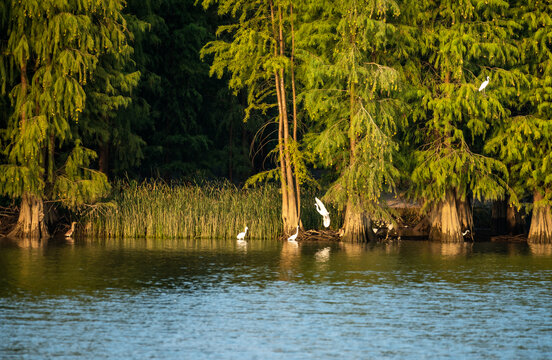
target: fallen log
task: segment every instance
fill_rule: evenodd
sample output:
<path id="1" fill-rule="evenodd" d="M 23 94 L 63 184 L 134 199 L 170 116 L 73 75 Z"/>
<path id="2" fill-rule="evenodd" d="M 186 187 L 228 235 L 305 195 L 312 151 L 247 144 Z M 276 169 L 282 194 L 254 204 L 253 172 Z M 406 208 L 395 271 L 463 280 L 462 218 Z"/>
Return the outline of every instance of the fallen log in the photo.
<path id="1" fill-rule="evenodd" d="M 311 229 L 304 231 L 299 231 L 296 241 L 341 241 L 341 237 L 339 235 L 340 232 L 337 230 L 321 230 Z M 288 236 L 283 235 L 278 239 L 287 241 Z"/>
<path id="2" fill-rule="evenodd" d="M 491 242 L 526 242 L 527 240 L 527 235 L 525 234 L 519 234 L 517 235 L 505 235 L 491 236 L 490 239 Z"/>

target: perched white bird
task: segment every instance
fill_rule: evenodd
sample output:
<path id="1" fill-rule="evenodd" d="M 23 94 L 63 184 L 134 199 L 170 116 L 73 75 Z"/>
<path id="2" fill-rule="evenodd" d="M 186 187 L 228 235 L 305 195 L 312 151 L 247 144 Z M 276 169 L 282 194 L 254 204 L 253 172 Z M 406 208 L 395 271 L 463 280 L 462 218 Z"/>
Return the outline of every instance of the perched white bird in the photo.
<path id="1" fill-rule="evenodd" d="M 76 222 L 72 222 L 71 227 L 65 234 L 65 237 L 71 237 L 74 231 L 75 226 Z"/>
<path id="2" fill-rule="evenodd" d="M 322 202 L 316 197 L 315 198 L 315 206 L 320 215 L 324 216 L 323 217 L 323 223 L 326 228 L 329 227 L 330 223 L 330 220 L 329 213 Z"/>
<path id="3" fill-rule="evenodd" d="M 240 240 L 244 240 L 245 237 L 248 229 L 247 225 L 244 232 L 240 232 L 237 236 L 237 239 Z"/>
<path id="4" fill-rule="evenodd" d="M 462 236 L 465 236 L 471 231 L 468 229 L 462 233 Z"/>
<path id="5" fill-rule="evenodd" d="M 297 226 L 297 229 L 295 234 L 290 236 L 287 240 L 291 242 L 291 241 L 295 241 L 298 235 L 298 232 L 299 226 Z"/>
<path id="6" fill-rule="evenodd" d="M 490 78 L 491 77 L 487 76 L 486 80 L 481 84 L 478 91 L 480 91 L 480 92 L 484 90 L 488 84 L 490 79 Z"/>

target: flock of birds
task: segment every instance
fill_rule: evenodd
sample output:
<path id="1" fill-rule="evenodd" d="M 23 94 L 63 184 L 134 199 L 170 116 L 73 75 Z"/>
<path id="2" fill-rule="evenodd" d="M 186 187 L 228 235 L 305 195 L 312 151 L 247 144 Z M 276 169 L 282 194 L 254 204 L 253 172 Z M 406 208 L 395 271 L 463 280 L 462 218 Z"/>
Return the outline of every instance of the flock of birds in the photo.
<path id="1" fill-rule="evenodd" d="M 330 226 L 330 221 L 329 212 L 324 205 L 321 200 L 315 197 L 315 206 L 318 212 L 323 218 L 323 223 L 326 228 Z M 245 242 L 245 239 L 248 229 L 246 225 L 243 232 L 238 233 L 237 238 L 238 242 Z M 287 240 L 290 242 L 296 242 L 298 234 L 299 226 L 298 224 L 295 234 L 289 236 Z"/>

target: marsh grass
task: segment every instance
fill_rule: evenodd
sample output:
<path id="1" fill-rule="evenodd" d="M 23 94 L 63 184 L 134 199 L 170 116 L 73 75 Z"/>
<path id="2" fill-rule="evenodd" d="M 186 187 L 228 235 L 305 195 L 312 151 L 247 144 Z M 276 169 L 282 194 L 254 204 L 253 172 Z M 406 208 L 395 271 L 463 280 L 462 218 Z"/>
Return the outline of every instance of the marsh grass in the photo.
<path id="1" fill-rule="evenodd" d="M 168 183 L 158 180 L 151 180 L 140 183 L 133 181 L 121 181 L 114 184 L 111 196 L 107 205 L 99 206 L 84 217 L 84 236 L 108 238 L 233 238 L 248 225 L 248 237 L 264 239 L 278 237 L 282 232 L 281 209 L 281 199 L 278 187 L 270 185 L 246 189 L 240 189 L 227 182 L 199 183 L 184 183 L 180 182 Z M 302 219 L 305 227 L 318 226 L 321 220 L 311 204 L 306 202 L 302 207 Z"/>

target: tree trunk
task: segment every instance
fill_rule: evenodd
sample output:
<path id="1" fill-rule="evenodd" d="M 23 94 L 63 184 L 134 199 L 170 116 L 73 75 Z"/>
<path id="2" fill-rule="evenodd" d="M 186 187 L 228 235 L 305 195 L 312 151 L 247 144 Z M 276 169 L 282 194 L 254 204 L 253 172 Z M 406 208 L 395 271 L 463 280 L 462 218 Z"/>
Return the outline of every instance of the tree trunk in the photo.
<path id="1" fill-rule="evenodd" d="M 508 205 L 506 200 L 497 200 L 493 201 L 491 214 L 491 230 L 493 234 L 498 235 L 503 235 L 507 233 L 507 209 Z"/>
<path id="2" fill-rule="evenodd" d="M 298 199 L 295 190 L 294 177 L 292 171 L 289 140 L 290 134 L 288 120 L 283 69 L 278 69 L 274 74 L 279 113 L 278 120 L 279 124 L 278 137 L 278 144 L 280 168 L 282 199 L 282 216 L 284 233 L 289 234 L 295 231 L 297 225 L 301 225 L 298 216 Z M 273 34 L 276 41 L 274 48 L 274 56 L 284 56 L 284 43 L 281 7 L 278 7 L 278 25 L 276 22 L 273 3 L 270 1 L 271 17 Z"/>
<path id="3" fill-rule="evenodd" d="M 461 226 L 457 210 L 455 197 L 453 191 L 448 191 L 444 199 L 435 205 L 430 215 L 430 221 L 431 227 L 429 237 L 432 240 L 450 243 L 458 243 L 464 241 L 461 232 Z"/>
<path id="4" fill-rule="evenodd" d="M 515 235 L 524 233 L 524 221 L 521 212 L 513 206 L 508 206 L 507 209 L 506 218 L 508 233 L 512 235 Z"/>
<path id="5" fill-rule="evenodd" d="M 345 212 L 343 241 L 357 243 L 363 243 L 371 240 L 375 240 L 375 237 L 371 229 L 371 222 L 364 212 L 357 209 L 353 206 L 352 201 L 348 200 L 347 207 Z"/>
<path id="6" fill-rule="evenodd" d="M 546 206 L 538 205 L 537 202 L 541 201 L 544 197 L 539 191 L 535 191 L 534 196 L 533 203 L 534 205 L 531 223 L 528 238 L 528 243 L 545 243 L 549 244 L 552 243 L 552 213 L 550 205 Z"/>
<path id="7" fill-rule="evenodd" d="M 99 152 L 99 168 L 100 172 L 101 172 L 107 176 L 108 176 L 109 168 L 109 143 L 108 144 L 107 142 L 100 145 Z"/>
<path id="8" fill-rule="evenodd" d="M 298 216 L 299 210 L 297 206 L 298 200 L 295 188 L 295 178 L 292 171 L 292 165 L 290 149 L 290 136 L 288 115 L 287 106 L 287 98 L 285 90 L 284 77 L 284 69 L 280 68 L 279 81 L 280 79 L 280 95 L 282 115 L 281 117 L 283 124 L 284 156 L 286 183 L 287 183 L 288 201 L 288 224 L 284 224 L 284 231 L 286 232 L 295 230 L 296 226 L 299 225 L 299 220 Z M 280 47 L 279 46 L 280 56 L 284 57 L 284 46 L 283 27 L 282 10 L 279 6 L 278 10 L 279 16 L 279 21 L 278 26 L 279 30 L 278 34 Z"/>
<path id="9" fill-rule="evenodd" d="M 470 232 L 473 232 L 473 215 L 470 204 L 467 198 L 466 200 L 457 199 L 456 202 L 458 216 L 462 232 L 466 230 L 470 230 Z"/>
<path id="10" fill-rule="evenodd" d="M 18 221 L 16 225 L 8 235 L 9 237 L 18 238 L 46 239 L 50 237 L 45 223 L 43 203 L 42 199 L 26 192 L 22 197 L 22 199 Z"/>
<path id="11" fill-rule="evenodd" d="M 293 139 L 296 144 L 297 142 L 297 125 L 298 127 L 297 113 L 296 94 L 294 69 L 295 47 L 295 41 L 293 19 L 293 5 L 294 4 L 290 3 L 290 14 L 291 36 L 292 47 L 291 52 L 291 57 L 290 61 L 291 65 L 290 69 L 291 73 L 292 100 L 293 110 Z M 301 205 L 300 186 L 298 177 L 298 173 L 296 167 L 294 167 L 294 174 L 295 188 L 297 211 L 297 216 L 300 222 L 301 212 Z"/>

